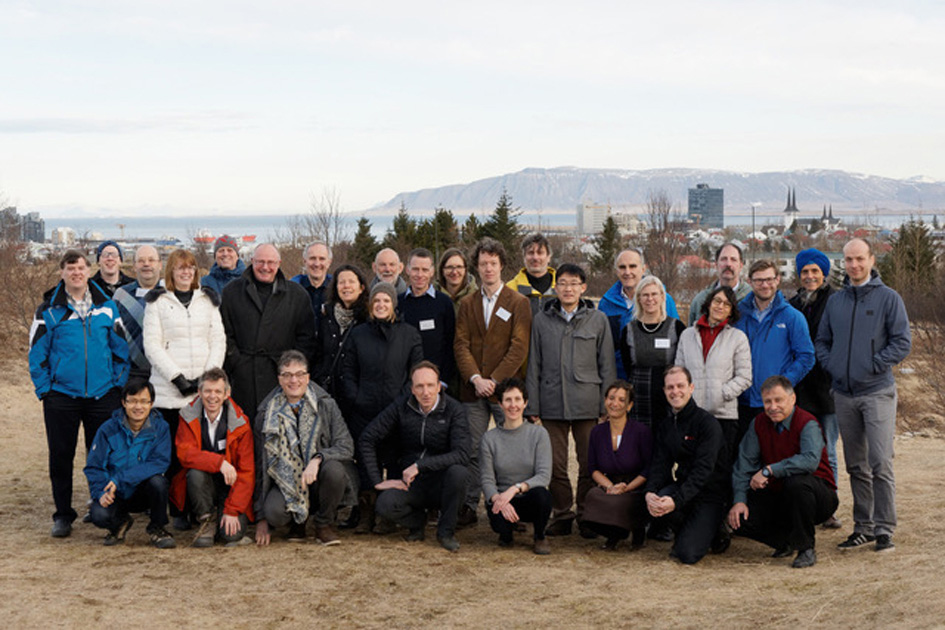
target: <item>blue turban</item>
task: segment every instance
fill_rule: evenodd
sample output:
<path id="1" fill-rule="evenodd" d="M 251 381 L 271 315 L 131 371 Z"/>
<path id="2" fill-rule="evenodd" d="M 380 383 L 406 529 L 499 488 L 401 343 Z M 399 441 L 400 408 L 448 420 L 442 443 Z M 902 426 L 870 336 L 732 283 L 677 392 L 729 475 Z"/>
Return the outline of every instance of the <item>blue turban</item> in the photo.
<path id="1" fill-rule="evenodd" d="M 821 270 L 825 277 L 829 277 L 830 267 L 830 262 L 828 257 L 820 251 L 814 248 L 810 248 L 800 251 L 796 256 L 796 271 L 799 276 L 804 267 L 812 263 L 817 265 Z"/>

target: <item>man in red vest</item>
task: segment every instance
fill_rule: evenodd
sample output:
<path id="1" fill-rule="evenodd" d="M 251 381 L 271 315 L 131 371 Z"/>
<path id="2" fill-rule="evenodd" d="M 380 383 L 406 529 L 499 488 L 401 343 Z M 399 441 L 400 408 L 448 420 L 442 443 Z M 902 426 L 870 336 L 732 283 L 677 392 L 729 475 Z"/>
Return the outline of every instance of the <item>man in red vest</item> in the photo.
<path id="1" fill-rule="evenodd" d="M 765 380 L 761 388 L 764 411 L 752 421 L 741 443 L 732 478 L 734 497 L 734 504 L 728 515 L 728 524 L 739 534 L 767 544 L 775 549 L 774 558 L 786 557 L 796 550 L 797 554 L 792 564 L 793 568 L 806 568 L 816 564 L 815 541 L 815 525 L 823 522 L 833 514 L 838 504 L 835 479 L 828 460 L 823 431 L 813 415 L 796 406 L 796 397 L 790 380 L 775 374 Z"/>

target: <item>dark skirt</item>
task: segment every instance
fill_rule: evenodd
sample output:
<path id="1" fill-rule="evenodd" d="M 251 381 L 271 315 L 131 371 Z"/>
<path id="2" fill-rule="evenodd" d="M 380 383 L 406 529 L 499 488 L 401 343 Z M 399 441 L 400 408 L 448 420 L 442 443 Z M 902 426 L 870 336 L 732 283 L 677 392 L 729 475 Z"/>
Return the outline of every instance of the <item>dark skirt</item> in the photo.
<path id="1" fill-rule="evenodd" d="M 594 524 L 604 525 L 608 528 L 617 528 L 626 536 L 630 531 L 645 525 L 646 518 L 645 490 L 641 488 L 625 493 L 617 495 L 609 495 L 601 487 L 593 487 L 586 495 L 582 522 L 593 527 Z"/>

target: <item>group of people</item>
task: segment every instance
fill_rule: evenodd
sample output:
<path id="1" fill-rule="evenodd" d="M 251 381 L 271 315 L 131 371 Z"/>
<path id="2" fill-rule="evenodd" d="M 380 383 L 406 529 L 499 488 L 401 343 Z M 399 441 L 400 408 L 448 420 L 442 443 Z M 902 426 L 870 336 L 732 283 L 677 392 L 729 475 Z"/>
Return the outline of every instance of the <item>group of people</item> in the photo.
<path id="1" fill-rule="evenodd" d="M 55 512 L 52 536 L 67 537 L 72 530 L 72 466 L 80 424 L 84 429 L 91 503 L 87 519 L 106 530 L 105 545 L 123 542 L 137 512 L 148 512 L 147 534 L 158 549 L 176 546 L 169 529 L 195 529 L 193 547 L 246 544 L 252 522 L 256 545 L 268 545 L 275 529 L 293 541 L 312 536 L 326 546 L 340 543 L 337 527 L 364 534 L 404 529 L 406 541 L 423 541 L 428 522 L 435 522 L 437 542 L 448 551 L 458 551 L 457 529 L 475 526 L 482 509 L 503 547 L 531 522 L 534 553 L 550 554 L 549 538 L 579 533 L 613 552 L 624 539 L 636 550 L 649 538 L 672 542 L 671 555 L 686 564 L 728 547 L 733 533 L 764 541 L 799 568 L 815 564 L 814 525 L 837 526 L 837 435 L 841 435 L 853 492 L 854 531 L 839 547 L 891 550 L 896 518 L 892 463 L 897 391 L 890 368 L 908 355 L 911 341 L 903 302 L 877 275 L 869 242 L 855 238 L 844 247 L 845 279 L 840 291 L 829 286 L 830 259 L 818 250 L 803 250 L 796 259 L 800 290 L 789 302 L 781 292 L 779 267 L 769 259 L 753 262 L 744 280 L 742 249 L 728 242 L 716 251 L 717 279 L 693 300 L 685 323 L 661 280 L 648 274 L 642 250 L 626 249 L 615 258 L 616 282 L 596 305 L 588 298 L 585 270 L 571 262 L 551 267 L 552 247 L 542 234 L 531 234 L 522 243 L 523 268 L 506 284 L 501 278 L 510 261 L 502 244 L 484 237 L 469 254 L 450 248 L 439 259 L 422 247 L 409 252 L 405 265 L 391 248 L 376 254 L 371 282 L 356 265 L 332 266 L 331 248 L 318 241 L 305 248 L 302 273 L 286 279 L 275 245 L 256 246 L 248 267 L 239 259 L 237 243 L 225 235 L 214 243 L 214 266 L 201 281 L 193 254 L 181 249 L 170 254 L 162 277 L 160 255 L 149 245 L 135 251 L 134 278 L 121 274 L 122 250 L 110 240 L 96 250 L 100 270 L 93 279 L 84 253 L 69 250 L 60 260 L 61 282 L 46 293 L 31 332 L 30 371 L 44 411 Z M 571 485 L 568 466 L 572 439 L 578 464 L 577 487 Z"/>

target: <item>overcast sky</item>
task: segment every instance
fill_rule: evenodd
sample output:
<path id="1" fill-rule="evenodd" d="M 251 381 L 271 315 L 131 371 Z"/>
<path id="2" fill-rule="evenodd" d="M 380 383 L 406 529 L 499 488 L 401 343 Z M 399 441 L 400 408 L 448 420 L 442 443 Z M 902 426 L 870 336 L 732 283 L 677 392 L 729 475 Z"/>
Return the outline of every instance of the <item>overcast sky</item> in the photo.
<path id="1" fill-rule="evenodd" d="M 72 207 L 134 213 L 299 212 L 327 186 L 338 191 L 345 210 L 362 210 L 404 191 L 470 181 L 532 167 L 564 166 L 641 169 L 679 166 L 747 171 L 830 168 L 894 177 L 925 176 L 945 181 L 945 7 L 934 1 L 859 2 L 628 2 L 373 2 L 259 1 L 0 0 L 0 191 L 23 211 L 38 210 L 50 214 Z"/>

